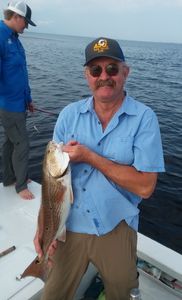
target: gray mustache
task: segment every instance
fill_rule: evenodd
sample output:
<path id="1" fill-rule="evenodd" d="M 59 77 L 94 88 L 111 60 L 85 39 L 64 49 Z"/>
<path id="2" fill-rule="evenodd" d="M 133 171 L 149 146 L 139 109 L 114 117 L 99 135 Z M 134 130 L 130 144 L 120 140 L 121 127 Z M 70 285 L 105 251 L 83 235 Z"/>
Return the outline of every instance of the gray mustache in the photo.
<path id="1" fill-rule="evenodd" d="M 107 86 L 115 86 L 115 82 L 111 79 L 106 79 L 108 80 L 100 80 L 96 82 L 96 86 L 97 88 Z"/>

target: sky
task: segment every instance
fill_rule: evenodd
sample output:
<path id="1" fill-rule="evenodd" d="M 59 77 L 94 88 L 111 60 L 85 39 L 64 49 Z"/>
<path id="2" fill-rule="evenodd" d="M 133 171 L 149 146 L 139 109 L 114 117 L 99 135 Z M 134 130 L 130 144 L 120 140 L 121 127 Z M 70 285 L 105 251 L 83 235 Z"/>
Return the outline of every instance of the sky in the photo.
<path id="1" fill-rule="evenodd" d="M 32 8 L 32 19 L 37 25 L 37 27 L 30 26 L 29 31 L 35 32 L 60 34 L 78 36 L 96 37 L 103 36 L 123 40 L 145 41 L 162 42 L 182 43 L 182 0 L 27 0 L 26 3 Z M 9 1 L 0 0 L 1 20 L 3 17 L 3 10 Z"/>

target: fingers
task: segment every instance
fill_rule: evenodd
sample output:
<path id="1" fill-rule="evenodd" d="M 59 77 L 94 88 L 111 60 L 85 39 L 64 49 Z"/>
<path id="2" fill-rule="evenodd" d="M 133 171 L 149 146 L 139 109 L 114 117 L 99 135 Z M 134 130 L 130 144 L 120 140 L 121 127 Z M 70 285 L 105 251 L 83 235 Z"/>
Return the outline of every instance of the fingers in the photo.
<path id="1" fill-rule="evenodd" d="M 28 108 L 30 112 L 34 112 L 34 104 L 33 103 L 29 103 L 28 106 Z"/>
<path id="2" fill-rule="evenodd" d="M 51 268 L 53 267 L 53 263 L 55 263 L 53 261 L 49 256 L 48 261 L 48 267 Z"/>
<path id="3" fill-rule="evenodd" d="M 34 242 L 35 250 L 40 260 L 42 258 L 43 254 L 43 252 L 40 246 Z"/>
<path id="4" fill-rule="evenodd" d="M 39 259 L 43 256 L 43 252 L 40 244 L 40 238 L 38 234 L 38 231 L 35 236 L 33 241 L 34 243 L 35 250 L 39 258 Z"/>
<path id="5" fill-rule="evenodd" d="M 74 146 L 80 144 L 75 140 L 71 140 L 65 145 L 70 146 Z"/>
<path id="6" fill-rule="evenodd" d="M 48 251 L 48 255 L 51 256 L 53 256 L 57 248 L 57 244 L 58 244 L 57 240 L 54 240 L 49 247 Z"/>
<path id="7" fill-rule="evenodd" d="M 79 145 L 80 143 L 75 140 L 70 140 L 68 143 L 63 146 L 63 151 L 65 151 L 69 149 L 68 147 L 73 146 Z"/>

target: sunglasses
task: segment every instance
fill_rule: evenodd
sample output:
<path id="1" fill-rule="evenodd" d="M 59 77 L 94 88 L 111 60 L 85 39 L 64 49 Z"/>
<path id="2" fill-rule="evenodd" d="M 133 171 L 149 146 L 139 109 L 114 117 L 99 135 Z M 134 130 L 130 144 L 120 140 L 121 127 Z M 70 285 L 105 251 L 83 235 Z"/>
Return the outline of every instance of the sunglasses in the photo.
<path id="1" fill-rule="evenodd" d="M 115 76 L 117 75 L 119 71 L 119 67 L 118 65 L 114 63 L 112 63 L 108 64 L 105 68 L 105 72 L 107 73 L 107 75 L 111 76 Z M 102 74 L 103 68 L 99 65 L 91 65 L 93 66 L 88 66 L 89 71 L 91 76 L 94 77 L 98 77 Z"/>

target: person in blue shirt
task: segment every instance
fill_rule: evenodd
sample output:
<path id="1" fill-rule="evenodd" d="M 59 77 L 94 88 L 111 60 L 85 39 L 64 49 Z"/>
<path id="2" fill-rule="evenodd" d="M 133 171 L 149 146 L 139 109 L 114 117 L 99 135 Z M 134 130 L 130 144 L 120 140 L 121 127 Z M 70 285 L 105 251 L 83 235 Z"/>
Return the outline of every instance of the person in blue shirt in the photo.
<path id="1" fill-rule="evenodd" d="M 138 287 L 138 283 L 136 262 L 137 234 L 139 215 L 138 205 L 142 200 L 150 197 L 155 188 L 157 180 L 157 172 L 164 172 L 164 163 L 161 139 L 158 121 L 155 113 L 146 105 L 132 98 L 125 90 L 124 86 L 129 73 L 129 68 L 126 62 L 122 49 L 116 40 L 101 37 L 91 42 L 86 48 L 85 75 L 89 86 L 92 92 L 92 96 L 70 104 L 61 111 L 55 126 L 53 138 L 57 143 L 64 141 L 63 150 L 69 154 L 72 171 L 72 182 L 74 201 L 66 225 L 67 230 L 66 242 L 53 241 L 48 252 L 53 258 L 53 267 L 43 290 L 42 300 L 68 300 L 72 299 L 83 275 L 87 269 L 89 262 L 93 263 L 97 268 L 102 278 L 105 287 L 106 299 L 111 300 L 129 300 L 130 289 Z M 38 227 L 34 242 L 38 257 L 42 257 L 41 237 Z"/>
<path id="2" fill-rule="evenodd" d="M 29 144 L 28 135 L 26 129 L 26 113 L 27 109 L 32 112 L 34 109 L 29 86 L 25 52 L 23 47 L 18 37 L 18 33 L 23 33 L 24 29 L 29 27 L 28 25 L 36 26 L 31 19 L 31 8 L 22 1 L 11 1 L 5 11 L 4 9 L 4 20 L 0 21 L 0 116 L 5 135 L 5 140 L 2 149 L 2 172 L 4 186 L 15 184 L 16 192 L 25 200 L 33 199 L 34 196 L 27 186 L 28 180 L 28 164 Z"/>

